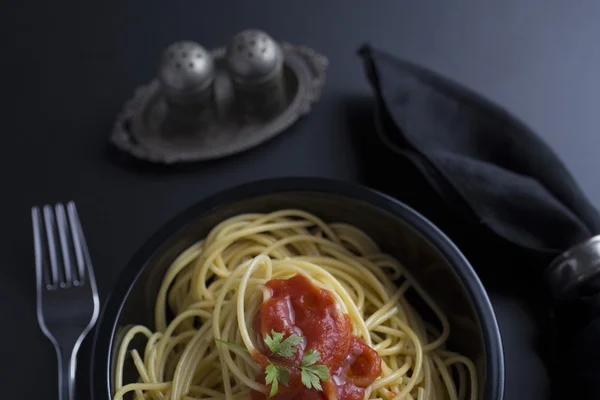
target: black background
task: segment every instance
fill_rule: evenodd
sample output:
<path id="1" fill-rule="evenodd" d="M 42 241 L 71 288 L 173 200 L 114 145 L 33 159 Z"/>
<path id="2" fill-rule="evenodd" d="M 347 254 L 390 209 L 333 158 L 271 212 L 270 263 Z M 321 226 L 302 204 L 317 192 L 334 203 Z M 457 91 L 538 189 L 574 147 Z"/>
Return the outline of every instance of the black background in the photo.
<path id="1" fill-rule="evenodd" d="M 77 202 L 94 263 L 101 295 L 104 299 L 128 259 L 150 234 L 181 209 L 221 189 L 260 178 L 295 175 L 330 177 L 359 182 L 360 170 L 348 127 L 347 103 L 371 95 L 355 50 L 364 41 L 433 69 L 491 98 L 525 121 L 555 148 L 595 203 L 600 205 L 600 185 L 597 180 L 597 156 L 600 146 L 597 123 L 600 112 L 600 46 L 600 3 L 591 0 L 572 3 L 564 1 L 505 0 L 501 2 L 392 0 L 282 1 L 135 0 L 127 1 L 10 1 L 0 4 L 0 47 L 4 52 L 0 61 L 2 104 L 0 160 L 2 175 L 0 218 L 3 235 L 0 244 L 0 307 L 3 398 L 56 398 L 56 364 L 54 350 L 38 328 L 35 313 L 34 276 L 29 209 L 32 205 L 70 200 Z M 247 28 L 262 28 L 277 39 L 310 46 L 330 58 L 330 67 L 322 98 L 310 115 L 283 135 L 251 151 L 227 159 L 186 168 L 158 168 L 129 163 L 108 151 L 106 143 L 116 114 L 136 86 L 152 79 L 160 51 L 171 42 L 183 39 L 196 40 L 208 48 L 224 45 L 235 32 Z M 522 301 L 490 292 L 502 331 L 506 354 L 507 376 L 506 399 L 546 399 L 550 384 L 535 349 L 539 330 Z"/>

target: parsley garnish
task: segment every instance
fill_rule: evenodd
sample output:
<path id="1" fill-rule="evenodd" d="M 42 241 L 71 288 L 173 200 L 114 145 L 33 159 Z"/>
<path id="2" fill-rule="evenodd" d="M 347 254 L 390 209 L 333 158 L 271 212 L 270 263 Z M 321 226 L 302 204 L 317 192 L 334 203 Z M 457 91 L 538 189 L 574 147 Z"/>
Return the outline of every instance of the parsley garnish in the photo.
<path id="1" fill-rule="evenodd" d="M 278 392 L 279 384 L 280 381 L 282 385 L 287 386 L 289 381 L 289 370 L 286 368 L 281 366 L 275 365 L 271 363 L 267 366 L 265 370 L 266 374 L 265 382 L 267 385 L 271 385 L 271 390 L 269 396 L 271 397 L 275 396 Z"/>
<path id="2" fill-rule="evenodd" d="M 329 371 L 325 365 L 313 365 L 320 359 L 320 352 L 313 350 L 308 350 L 303 358 L 301 366 L 301 379 L 303 384 L 308 388 L 314 388 L 319 391 L 322 391 L 322 387 L 320 383 L 320 380 L 326 381 L 330 379 Z"/>
<path id="3" fill-rule="evenodd" d="M 273 330 L 271 332 L 272 336 L 266 335 L 264 340 L 266 345 L 267 345 L 273 354 L 278 355 L 284 357 L 290 357 L 295 354 L 297 350 L 295 347 L 303 341 L 302 337 L 294 333 L 284 340 L 283 339 L 283 333 L 277 332 Z"/>
<path id="4" fill-rule="evenodd" d="M 270 361 L 265 370 L 265 383 L 271 386 L 269 397 L 275 396 L 279 390 L 279 384 L 288 386 L 290 373 L 287 367 L 296 368 L 301 370 L 301 380 L 303 385 L 309 389 L 313 388 L 319 391 L 323 391 L 320 381 L 326 381 L 330 379 L 330 375 L 326 365 L 315 365 L 320 358 L 320 352 L 313 350 L 307 350 L 299 366 L 278 361 L 276 362 L 283 365 L 277 365 Z M 265 343 L 274 355 L 285 357 L 290 357 L 298 351 L 297 346 L 305 339 L 301 336 L 294 334 L 283 340 L 283 333 L 272 330 L 270 335 L 267 334 L 264 339 Z M 243 351 L 248 352 L 248 350 L 238 345 L 219 339 L 215 339 L 215 341 Z"/>

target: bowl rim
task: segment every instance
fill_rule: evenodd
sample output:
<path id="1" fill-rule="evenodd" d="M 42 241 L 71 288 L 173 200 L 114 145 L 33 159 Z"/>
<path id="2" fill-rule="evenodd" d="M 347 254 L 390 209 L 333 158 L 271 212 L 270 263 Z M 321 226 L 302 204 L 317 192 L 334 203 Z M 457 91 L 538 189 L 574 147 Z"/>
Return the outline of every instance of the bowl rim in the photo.
<path id="1" fill-rule="evenodd" d="M 467 259 L 451 240 L 438 228 L 422 215 L 402 202 L 385 194 L 358 184 L 328 178 L 306 177 L 290 177 L 264 179 L 235 186 L 207 197 L 199 201 L 178 213 L 151 236 L 134 255 L 121 272 L 102 309 L 94 335 L 90 369 L 90 398 L 96 400 L 112 399 L 110 384 L 112 344 L 116 331 L 116 322 L 122 310 L 123 303 L 137 279 L 148 263 L 170 238 L 185 228 L 200 216 L 208 214 L 214 208 L 245 199 L 286 192 L 314 192 L 340 196 L 362 201 L 397 216 L 427 239 L 448 261 L 463 283 L 473 302 L 474 309 L 481 323 L 486 359 L 486 382 L 483 399 L 488 400 L 500 400 L 504 399 L 505 377 L 505 368 L 503 347 L 500 331 L 495 314 L 485 288 Z"/>

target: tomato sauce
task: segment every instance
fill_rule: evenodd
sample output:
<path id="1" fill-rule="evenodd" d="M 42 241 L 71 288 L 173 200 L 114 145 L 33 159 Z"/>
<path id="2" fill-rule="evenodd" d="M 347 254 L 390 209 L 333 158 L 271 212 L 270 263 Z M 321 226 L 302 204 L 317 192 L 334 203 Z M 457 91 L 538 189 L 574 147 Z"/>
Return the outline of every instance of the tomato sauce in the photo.
<path id="1" fill-rule="evenodd" d="M 315 399 L 360 400 L 364 399 L 365 390 L 381 373 L 381 360 L 375 351 L 362 340 L 352 334 L 352 324 L 349 316 L 339 309 L 331 292 L 316 286 L 307 278 L 299 274 L 287 280 L 272 280 L 266 283 L 271 292 L 271 298 L 263 303 L 254 319 L 254 329 L 261 353 L 254 354 L 254 360 L 264 367 L 270 362 L 284 367 L 290 371 L 288 386 L 280 384 L 278 393 L 272 398 L 276 400 L 311 400 Z M 320 354 L 320 358 L 315 365 L 326 365 L 331 376 L 330 380 L 321 382 L 324 391 L 306 388 L 301 379 L 299 366 L 307 350 L 317 350 Z M 304 342 L 297 346 L 297 352 L 289 358 L 272 354 L 264 342 L 264 338 L 267 334 L 271 335 L 272 330 L 283 333 L 284 339 L 295 333 L 304 338 Z M 263 400 L 268 397 L 264 394 L 252 391 L 252 400 Z M 265 377 L 263 373 L 256 381 L 265 384 Z"/>

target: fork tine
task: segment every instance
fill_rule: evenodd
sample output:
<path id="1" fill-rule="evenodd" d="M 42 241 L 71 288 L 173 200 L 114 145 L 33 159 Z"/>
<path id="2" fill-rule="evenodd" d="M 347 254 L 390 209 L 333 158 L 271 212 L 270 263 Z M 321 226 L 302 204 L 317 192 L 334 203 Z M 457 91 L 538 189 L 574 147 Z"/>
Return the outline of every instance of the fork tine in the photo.
<path id="1" fill-rule="evenodd" d="M 42 247 L 42 216 L 39 207 L 33 207 L 31 211 L 32 221 L 34 236 L 34 250 L 36 273 L 36 279 L 39 288 L 43 285 L 48 288 L 51 284 L 48 272 L 43 269 L 44 257 Z"/>
<path id="2" fill-rule="evenodd" d="M 91 263 L 81 225 L 77 210 L 74 202 L 71 201 L 67 203 L 67 209 L 68 217 L 75 249 L 75 255 L 76 257 L 79 281 L 77 284 L 82 285 L 86 279 L 86 272 L 89 274 L 93 274 L 91 267 Z"/>
<path id="3" fill-rule="evenodd" d="M 44 217 L 47 245 L 49 251 L 49 255 L 51 278 L 51 286 L 55 288 L 59 286 L 58 285 L 60 280 L 58 266 L 58 261 L 56 248 L 55 231 L 55 220 L 53 211 L 51 206 L 45 205 L 43 208 L 43 213 Z"/>
<path id="4" fill-rule="evenodd" d="M 71 257 L 70 243 L 69 237 L 73 236 L 69 231 L 69 224 L 65 213 L 65 209 L 62 203 L 58 203 L 55 207 L 55 211 L 56 219 L 62 252 L 62 257 L 64 273 L 64 281 L 60 283 L 61 287 L 67 288 L 71 286 L 77 278 L 73 278 L 73 269 Z"/>

